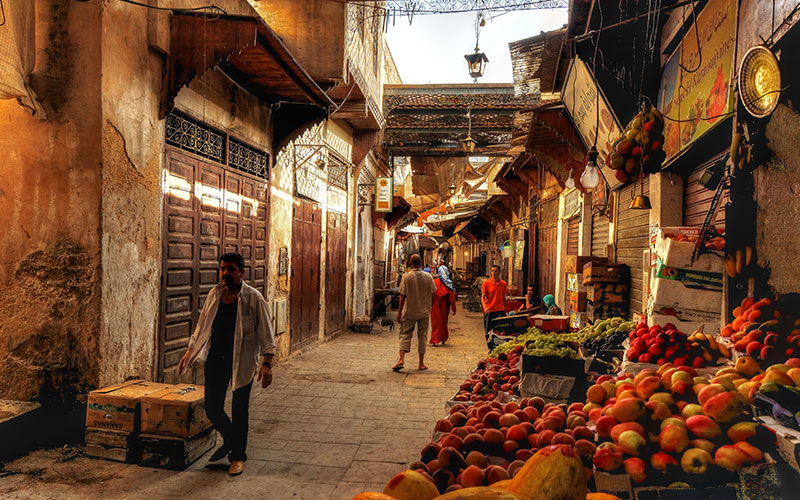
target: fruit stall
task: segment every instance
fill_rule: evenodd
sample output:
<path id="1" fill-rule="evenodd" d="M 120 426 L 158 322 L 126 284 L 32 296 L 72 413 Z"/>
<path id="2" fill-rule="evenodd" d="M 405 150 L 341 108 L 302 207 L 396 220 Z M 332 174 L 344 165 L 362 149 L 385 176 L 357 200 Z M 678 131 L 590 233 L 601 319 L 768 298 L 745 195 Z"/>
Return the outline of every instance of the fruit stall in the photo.
<path id="1" fill-rule="evenodd" d="M 617 317 L 600 321 L 576 331 L 551 332 L 532 327 L 493 349 L 476 367 L 446 404 L 446 414 L 436 422 L 430 443 L 421 450 L 419 459 L 388 481 L 383 492 L 364 492 L 353 500 L 402 499 L 576 499 L 607 500 L 617 498 L 635 500 L 683 498 L 699 499 L 782 499 L 800 483 L 800 357 L 794 357 L 800 322 L 787 302 L 749 298 L 736 308 L 736 319 L 719 332 L 707 331 L 703 326 L 688 334 L 672 324 L 650 325 Z M 572 385 L 560 398 L 534 392 L 540 386 L 525 383 L 530 375 L 561 377 L 571 375 Z"/>

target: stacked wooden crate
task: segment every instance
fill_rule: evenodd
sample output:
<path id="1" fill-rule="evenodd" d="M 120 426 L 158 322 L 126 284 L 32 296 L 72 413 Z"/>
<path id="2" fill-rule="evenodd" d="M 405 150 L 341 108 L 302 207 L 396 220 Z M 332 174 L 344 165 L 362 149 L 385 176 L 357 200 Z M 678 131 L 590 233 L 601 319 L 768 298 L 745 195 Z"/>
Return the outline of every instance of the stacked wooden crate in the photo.
<path id="1" fill-rule="evenodd" d="M 204 387 L 185 384 L 172 385 L 137 380 L 133 380 L 94 391 L 88 395 L 86 426 L 86 455 L 155 467 L 183 469 L 215 445 L 215 437 L 204 409 Z"/>
<path id="2" fill-rule="evenodd" d="M 142 397 L 164 390 L 171 385 L 138 380 L 133 380 L 96 390 L 89 393 L 87 403 L 86 426 L 86 455 L 124 462 L 136 462 L 138 458 L 138 442 L 137 438 L 140 428 L 140 403 Z"/>
<path id="3" fill-rule="evenodd" d="M 587 300 L 587 317 L 591 322 L 614 317 L 620 317 L 627 318 L 629 311 L 629 287 L 630 277 L 628 265 L 613 265 L 595 262 L 588 262 L 583 269 L 583 282 L 586 288 Z"/>
<path id="4" fill-rule="evenodd" d="M 206 416 L 204 402 L 204 387 L 186 384 L 177 384 L 159 392 L 150 394 L 141 400 L 141 432 L 139 439 L 141 449 L 139 461 L 140 465 L 180 470 L 192 463 L 214 446 L 215 438 L 210 422 Z"/>

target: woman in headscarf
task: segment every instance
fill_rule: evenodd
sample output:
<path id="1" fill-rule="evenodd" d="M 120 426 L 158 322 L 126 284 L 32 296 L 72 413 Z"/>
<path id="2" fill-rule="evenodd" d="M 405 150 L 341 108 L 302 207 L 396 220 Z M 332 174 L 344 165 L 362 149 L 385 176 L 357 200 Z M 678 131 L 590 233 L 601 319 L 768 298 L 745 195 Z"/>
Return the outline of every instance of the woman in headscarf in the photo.
<path id="1" fill-rule="evenodd" d="M 444 285 L 441 279 L 436 275 L 434 279 L 436 286 L 436 290 L 433 298 L 433 302 L 431 312 L 431 329 L 430 344 L 433 346 L 442 345 L 449 339 L 448 324 L 448 314 L 452 309 L 452 314 L 456 315 L 456 298 L 455 294 L 451 289 Z"/>
<path id="2" fill-rule="evenodd" d="M 546 315 L 555 315 L 559 316 L 562 315 L 562 312 L 555 302 L 554 296 L 552 294 L 548 294 L 543 298 L 543 302 L 547 310 Z"/>

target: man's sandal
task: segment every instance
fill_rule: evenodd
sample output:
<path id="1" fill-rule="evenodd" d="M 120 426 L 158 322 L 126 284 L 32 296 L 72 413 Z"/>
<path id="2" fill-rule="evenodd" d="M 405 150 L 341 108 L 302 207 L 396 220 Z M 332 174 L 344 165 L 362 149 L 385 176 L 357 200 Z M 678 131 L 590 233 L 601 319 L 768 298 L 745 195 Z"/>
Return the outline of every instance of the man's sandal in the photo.
<path id="1" fill-rule="evenodd" d="M 403 363 L 399 363 L 392 367 L 392 369 L 393 371 L 398 372 L 405 367 Z"/>

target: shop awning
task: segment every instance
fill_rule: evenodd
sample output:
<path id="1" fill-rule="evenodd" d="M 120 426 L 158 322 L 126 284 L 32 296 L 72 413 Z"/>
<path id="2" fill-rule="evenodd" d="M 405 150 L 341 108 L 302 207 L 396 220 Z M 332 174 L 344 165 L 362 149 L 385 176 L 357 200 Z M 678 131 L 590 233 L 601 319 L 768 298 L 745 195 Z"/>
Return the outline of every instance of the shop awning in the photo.
<path id="1" fill-rule="evenodd" d="M 167 73 L 167 89 L 162 115 L 170 110 L 179 91 L 196 77 L 217 66 L 239 85 L 258 98 L 275 105 L 273 113 L 274 123 L 273 146 L 277 150 L 312 123 L 326 117 L 335 104 L 299 64 L 275 32 L 259 17 L 227 16 L 211 17 L 186 13 L 174 13 L 171 22 L 171 33 Z"/>

